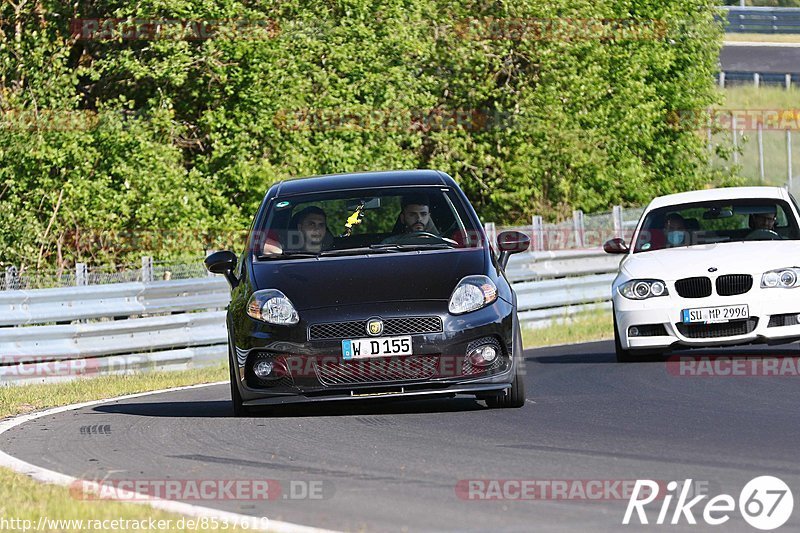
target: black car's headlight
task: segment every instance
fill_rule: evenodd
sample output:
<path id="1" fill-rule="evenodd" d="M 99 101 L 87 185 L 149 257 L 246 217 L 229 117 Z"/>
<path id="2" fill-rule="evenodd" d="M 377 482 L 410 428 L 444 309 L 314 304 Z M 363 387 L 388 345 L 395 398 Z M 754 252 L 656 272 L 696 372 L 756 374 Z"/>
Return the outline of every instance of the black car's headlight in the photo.
<path id="1" fill-rule="evenodd" d="M 789 267 L 766 272 L 762 275 L 761 284 L 761 288 L 794 288 L 800 286 L 798 280 L 800 277 L 800 268 L 794 267 Z"/>
<path id="2" fill-rule="evenodd" d="M 620 294 L 628 299 L 637 300 L 642 300 L 654 297 L 664 296 L 669 295 L 665 282 L 661 280 L 653 279 L 634 279 L 620 285 L 618 289 Z"/>
<path id="3" fill-rule="evenodd" d="M 482 275 L 473 275 L 462 278 L 451 295 L 448 306 L 450 314 L 461 314 L 477 310 L 486 306 L 494 302 L 497 298 L 497 288 L 489 277 Z"/>
<path id="4" fill-rule="evenodd" d="M 297 311 L 292 303 L 281 291 L 274 289 L 267 289 L 254 292 L 249 299 L 247 306 L 247 314 L 251 317 L 271 324 L 282 325 L 296 325 L 299 321 L 299 316 Z"/>

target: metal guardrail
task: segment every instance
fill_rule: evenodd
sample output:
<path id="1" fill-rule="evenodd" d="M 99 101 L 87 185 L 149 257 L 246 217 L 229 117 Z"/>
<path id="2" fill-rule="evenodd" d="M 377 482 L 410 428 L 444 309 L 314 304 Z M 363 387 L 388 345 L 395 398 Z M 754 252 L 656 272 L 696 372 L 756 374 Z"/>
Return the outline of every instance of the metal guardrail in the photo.
<path id="1" fill-rule="evenodd" d="M 760 7 L 731 7 L 722 7 L 725 12 L 728 23 L 726 27 L 726 32 L 737 33 L 756 33 L 791 34 L 800 33 L 800 8 Z"/>
<path id="2" fill-rule="evenodd" d="M 74 377 L 153 370 L 183 369 L 226 361 L 227 339 L 224 307 L 230 302 L 228 285 L 221 276 L 169 281 L 140 282 L 34 290 L 11 290 L 0 293 L 0 384 L 63 381 Z M 525 253 L 512 256 L 507 272 L 518 297 L 518 308 L 523 326 L 534 326 L 587 309 L 605 306 L 610 298 L 610 285 L 621 258 L 593 249 Z"/>

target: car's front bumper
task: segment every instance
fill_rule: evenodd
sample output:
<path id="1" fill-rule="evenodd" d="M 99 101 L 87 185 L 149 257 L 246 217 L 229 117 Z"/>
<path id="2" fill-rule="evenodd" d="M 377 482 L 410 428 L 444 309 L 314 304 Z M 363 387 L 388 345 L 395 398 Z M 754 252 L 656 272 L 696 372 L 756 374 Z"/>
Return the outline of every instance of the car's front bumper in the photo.
<path id="1" fill-rule="evenodd" d="M 359 306 L 342 306 L 336 309 L 309 310 L 302 313 L 302 322 L 295 327 L 282 329 L 256 325 L 246 334 L 237 335 L 235 346 L 238 384 L 245 406 L 336 400 L 467 394 L 488 396 L 500 394 L 510 387 L 522 347 L 514 345 L 513 306 L 500 299 L 484 309 L 455 317 L 446 312 L 447 302 L 425 301 Z M 411 335 L 413 355 L 409 356 L 343 361 L 341 338 L 310 340 L 309 325 L 337 321 L 365 320 L 372 317 L 390 318 L 408 316 L 438 316 L 442 323 L 441 331 Z M 487 371 L 463 372 L 467 348 L 471 343 L 488 338 L 495 338 L 502 350 L 502 358 Z M 266 357 L 279 363 L 282 379 L 266 384 L 257 380 L 249 369 L 254 358 Z M 369 338 L 365 331 L 359 338 Z"/>
<path id="2" fill-rule="evenodd" d="M 783 343 L 800 340 L 800 323 L 792 325 L 775 325 L 771 318 L 783 315 L 795 315 L 800 313 L 800 290 L 788 289 L 765 289 L 755 286 L 745 294 L 730 296 L 713 295 L 705 298 L 681 298 L 672 289 L 669 295 L 641 300 L 631 300 L 624 297 L 615 290 L 612 298 L 620 342 L 623 349 L 644 351 L 684 347 L 705 347 L 738 345 L 756 343 Z M 711 324 L 704 328 L 700 326 L 689 328 L 682 326 L 682 310 L 687 309 L 735 305 L 748 304 L 750 319 L 755 319 L 752 326 L 736 321 L 729 322 L 730 328 Z M 629 336 L 630 329 L 633 325 L 642 330 L 645 325 L 663 325 L 663 334 L 640 336 Z M 728 329 L 735 333 L 731 335 L 725 334 Z"/>

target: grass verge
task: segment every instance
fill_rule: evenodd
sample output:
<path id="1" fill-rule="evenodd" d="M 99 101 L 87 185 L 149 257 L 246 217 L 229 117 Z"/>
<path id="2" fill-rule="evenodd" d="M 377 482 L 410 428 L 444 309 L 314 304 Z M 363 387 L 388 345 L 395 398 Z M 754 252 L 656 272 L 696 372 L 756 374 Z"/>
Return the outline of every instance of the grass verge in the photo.
<path id="1" fill-rule="evenodd" d="M 747 42 L 781 43 L 800 43 L 800 34 L 770 34 L 748 33 L 734 33 L 725 33 L 724 41 Z"/>
<path id="2" fill-rule="evenodd" d="M 610 308 L 577 314 L 569 318 L 565 317 L 562 322 L 538 329 L 522 328 L 523 345 L 526 349 L 568 343 L 574 343 L 613 339 L 613 320 Z"/>
<path id="3" fill-rule="evenodd" d="M 217 523 L 219 527 L 203 527 L 197 519 L 162 511 L 143 505 L 113 501 L 82 500 L 65 487 L 43 484 L 7 469 L 0 468 L 0 530 L 73 531 L 158 531 L 208 531 L 231 530 L 230 524 Z M 0 416 L 6 417 L 57 406 L 173 387 L 220 381 L 228 378 L 227 363 L 217 366 L 173 372 L 156 372 L 82 379 L 59 383 L 0 387 Z M 206 526 L 213 526 L 213 522 L 205 521 Z"/>

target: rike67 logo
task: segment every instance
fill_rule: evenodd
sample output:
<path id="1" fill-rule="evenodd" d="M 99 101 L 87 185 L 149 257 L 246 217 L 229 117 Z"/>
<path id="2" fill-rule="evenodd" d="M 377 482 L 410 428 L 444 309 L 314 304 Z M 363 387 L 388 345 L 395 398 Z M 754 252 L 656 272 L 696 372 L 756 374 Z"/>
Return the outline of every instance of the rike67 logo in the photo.
<path id="1" fill-rule="evenodd" d="M 696 513 L 700 514 L 707 525 L 721 525 L 727 522 L 738 507 L 738 511 L 749 525 L 760 530 L 773 530 L 785 524 L 792 514 L 794 504 L 791 489 L 781 479 L 771 476 L 760 476 L 749 481 L 740 492 L 737 502 L 732 495 L 721 494 L 704 501 L 709 496 L 705 494 L 695 496 L 689 500 L 692 480 L 687 478 L 682 485 L 673 480 L 667 484 L 665 493 L 659 493 L 663 485 L 651 480 L 637 480 L 630 498 L 622 523 L 629 526 L 635 511 L 639 524 L 649 524 L 645 507 L 656 501 L 658 502 L 648 510 L 653 511 L 660 505 L 658 515 L 654 523 L 660 525 L 668 523 L 675 525 L 680 524 L 684 519 L 687 524 L 697 524 Z M 673 499 L 676 505 L 671 510 Z"/>

